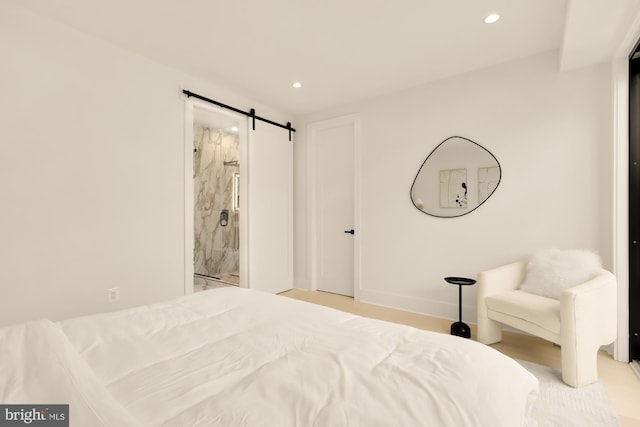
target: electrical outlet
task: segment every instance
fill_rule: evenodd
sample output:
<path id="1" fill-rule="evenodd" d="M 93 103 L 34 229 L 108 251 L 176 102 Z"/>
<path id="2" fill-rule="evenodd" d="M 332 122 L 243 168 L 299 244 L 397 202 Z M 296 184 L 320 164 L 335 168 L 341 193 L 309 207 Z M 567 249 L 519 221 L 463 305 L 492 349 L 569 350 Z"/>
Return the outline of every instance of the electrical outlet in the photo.
<path id="1" fill-rule="evenodd" d="M 111 302 L 118 301 L 120 298 L 119 292 L 119 288 L 110 288 L 106 291 L 108 291 L 108 301 Z"/>

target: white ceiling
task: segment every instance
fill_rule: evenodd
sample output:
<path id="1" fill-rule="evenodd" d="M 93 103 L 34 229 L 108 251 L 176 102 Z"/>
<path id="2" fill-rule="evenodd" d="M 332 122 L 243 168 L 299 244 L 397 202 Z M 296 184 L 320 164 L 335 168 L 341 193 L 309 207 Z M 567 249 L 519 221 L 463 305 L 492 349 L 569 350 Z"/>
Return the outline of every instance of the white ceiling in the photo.
<path id="1" fill-rule="evenodd" d="M 12 0 L 16 4 L 167 65 L 232 89 L 248 97 L 292 114 L 306 114 L 376 97 L 446 77 L 555 49 L 560 52 L 559 65 L 567 69 L 609 59 L 638 11 L 638 0 L 269 0 Z M 496 24 L 486 25 L 482 19 L 491 12 L 498 12 L 503 16 Z M 303 83 L 303 89 L 294 89 L 290 86 L 296 79 Z"/>

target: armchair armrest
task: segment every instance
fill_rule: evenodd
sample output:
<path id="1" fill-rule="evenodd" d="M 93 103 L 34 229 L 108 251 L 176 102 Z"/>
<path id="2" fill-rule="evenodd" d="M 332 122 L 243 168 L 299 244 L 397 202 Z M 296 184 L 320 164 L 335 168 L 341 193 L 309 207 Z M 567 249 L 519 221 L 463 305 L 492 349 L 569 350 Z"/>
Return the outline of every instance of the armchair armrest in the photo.
<path id="1" fill-rule="evenodd" d="M 479 300 L 493 294 L 502 293 L 518 289 L 523 281 L 526 274 L 526 270 L 527 262 L 520 261 L 478 273 L 478 296 Z"/>
<path id="2" fill-rule="evenodd" d="M 617 284 L 615 276 L 606 270 L 601 270 L 596 276 L 583 284 L 567 289 L 561 294 L 560 305 L 561 328 L 562 364 L 563 381 L 575 387 L 579 387 L 597 380 L 597 353 L 599 346 L 611 343 L 616 339 L 617 331 Z"/>
<path id="3" fill-rule="evenodd" d="M 576 335 L 587 334 L 597 340 L 599 345 L 608 344 L 615 340 L 617 329 L 617 285 L 615 275 L 605 270 L 601 270 L 598 274 L 588 281 L 582 284 L 563 291 L 560 301 L 561 307 L 561 323 L 564 328 L 569 328 L 575 331 Z"/>
<path id="4" fill-rule="evenodd" d="M 520 261 L 478 273 L 477 306 L 478 341 L 487 344 L 498 342 L 502 339 L 501 325 L 496 321 L 489 318 L 488 310 L 486 302 L 487 297 L 494 294 L 498 294 L 518 289 L 525 277 L 527 262 Z"/>

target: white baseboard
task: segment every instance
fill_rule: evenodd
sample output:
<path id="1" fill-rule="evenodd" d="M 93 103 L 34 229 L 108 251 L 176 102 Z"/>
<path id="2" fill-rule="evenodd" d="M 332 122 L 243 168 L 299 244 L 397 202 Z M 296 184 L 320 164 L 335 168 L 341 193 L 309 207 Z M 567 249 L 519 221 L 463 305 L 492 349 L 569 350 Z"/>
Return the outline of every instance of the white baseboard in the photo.
<path id="1" fill-rule="evenodd" d="M 458 320 L 458 308 L 457 301 L 455 304 L 415 297 L 379 291 L 363 289 L 359 291 L 359 301 L 389 308 L 445 319 L 454 320 Z M 463 305 L 462 310 L 462 320 L 466 323 L 476 323 L 477 315 L 477 310 L 476 306 L 469 306 Z"/>
<path id="2" fill-rule="evenodd" d="M 603 350 L 613 357 L 614 357 L 614 343 L 612 343 L 607 345 L 601 346 L 600 350 Z"/>

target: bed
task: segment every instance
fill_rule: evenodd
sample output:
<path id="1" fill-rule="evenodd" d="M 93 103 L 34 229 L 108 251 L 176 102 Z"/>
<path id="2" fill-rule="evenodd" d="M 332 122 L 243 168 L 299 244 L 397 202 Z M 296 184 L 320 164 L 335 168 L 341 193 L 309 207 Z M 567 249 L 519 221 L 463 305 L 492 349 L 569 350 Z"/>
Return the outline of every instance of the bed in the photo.
<path id="1" fill-rule="evenodd" d="M 539 389 L 536 378 L 510 358 L 486 346 L 470 340 L 366 318 L 280 296 L 238 288 L 221 288 L 189 295 L 169 302 L 60 321 L 39 320 L 0 329 L 0 403 L 69 403 L 71 426 L 506 426 L 524 426 Z"/>

